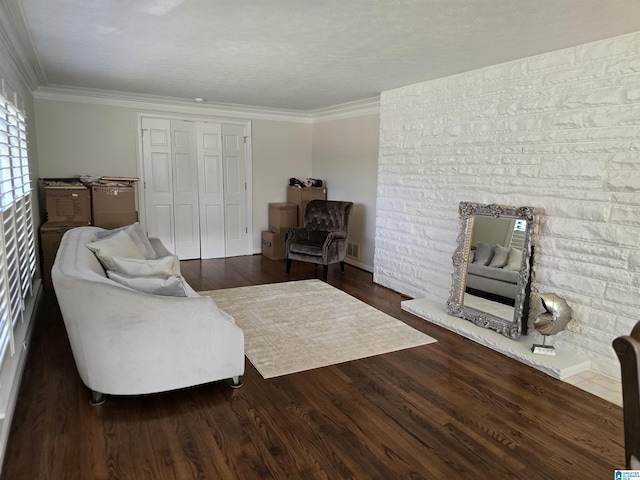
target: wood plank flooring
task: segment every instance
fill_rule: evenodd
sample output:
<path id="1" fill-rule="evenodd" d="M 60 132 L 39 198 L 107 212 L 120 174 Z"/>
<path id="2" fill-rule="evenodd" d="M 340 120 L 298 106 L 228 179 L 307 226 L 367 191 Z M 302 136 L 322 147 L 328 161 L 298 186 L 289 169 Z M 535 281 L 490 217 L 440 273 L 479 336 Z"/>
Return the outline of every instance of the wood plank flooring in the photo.
<path id="1" fill-rule="evenodd" d="M 167 393 L 135 397 L 109 397 L 103 406 L 89 406 L 89 392 L 82 384 L 77 373 L 54 294 L 47 293 L 39 312 L 2 471 L 2 479 L 332 479 L 550 479 L 610 479 L 624 464 L 622 409 L 617 406 L 400 310 L 401 295 L 373 283 L 371 274 L 347 265 L 344 275 L 333 265 L 327 282 L 436 338 L 438 343 L 264 381 L 247 360 L 243 387 L 234 391 L 224 381 Z M 217 260 L 181 262 L 184 276 L 196 291 L 319 277 L 311 265 L 294 262 L 290 276 L 285 273 L 284 261 L 272 261 L 258 255 Z"/>

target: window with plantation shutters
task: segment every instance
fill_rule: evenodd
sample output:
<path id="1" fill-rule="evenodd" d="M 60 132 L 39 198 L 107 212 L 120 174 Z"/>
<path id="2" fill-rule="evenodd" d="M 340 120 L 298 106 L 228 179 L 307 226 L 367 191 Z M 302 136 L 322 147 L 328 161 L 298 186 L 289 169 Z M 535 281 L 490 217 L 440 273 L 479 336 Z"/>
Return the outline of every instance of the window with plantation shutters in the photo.
<path id="1" fill-rule="evenodd" d="M 25 118 L 16 106 L 0 94 L 0 286 L 0 365 L 4 364 L 9 356 L 13 357 L 18 349 L 14 335 L 17 326 L 24 321 L 26 303 L 33 295 L 33 282 L 36 271 L 36 257 L 33 227 L 33 206 L 27 146 Z"/>

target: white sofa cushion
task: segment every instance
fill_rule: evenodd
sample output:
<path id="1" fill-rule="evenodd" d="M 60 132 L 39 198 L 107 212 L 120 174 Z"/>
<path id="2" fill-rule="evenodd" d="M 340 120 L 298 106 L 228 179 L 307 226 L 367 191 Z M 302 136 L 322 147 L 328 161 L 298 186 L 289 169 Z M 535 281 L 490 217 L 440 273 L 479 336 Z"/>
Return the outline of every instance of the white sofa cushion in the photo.
<path id="1" fill-rule="evenodd" d="M 182 297 L 187 296 L 183 282 L 182 277 L 176 274 L 163 276 L 132 276 L 123 274 L 113 271 L 107 271 L 107 276 L 114 281 L 120 284 L 140 292 L 158 295 Z"/>
<path id="2" fill-rule="evenodd" d="M 93 251 L 106 270 L 114 270 L 113 257 L 119 257 L 145 260 L 144 256 L 141 252 L 138 247 L 128 234 L 123 231 L 121 231 L 112 236 L 86 244 L 86 247 Z"/>
<path id="3" fill-rule="evenodd" d="M 152 276 L 180 274 L 179 259 L 175 255 L 171 255 L 152 260 L 130 258 L 112 257 L 113 268 L 111 269 L 123 274 L 133 276 Z"/>

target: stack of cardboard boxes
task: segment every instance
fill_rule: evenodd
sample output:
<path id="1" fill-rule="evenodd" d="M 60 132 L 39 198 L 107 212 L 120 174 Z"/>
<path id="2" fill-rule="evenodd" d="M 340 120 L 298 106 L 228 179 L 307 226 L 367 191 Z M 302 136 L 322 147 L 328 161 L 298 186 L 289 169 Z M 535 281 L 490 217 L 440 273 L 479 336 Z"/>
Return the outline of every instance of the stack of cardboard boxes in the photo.
<path id="1" fill-rule="evenodd" d="M 76 179 L 44 179 L 43 183 L 45 198 L 45 221 L 40 228 L 40 242 L 42 253 L 42 272 L 44 289 L 50 290 L 53 288 L 51 280 L 51 270 L 61 239 L 65 232 L 73 228 L 90 225 L 111 229 L 131 224 L 137 221 L 138 217 L 135 205 L 135 179 L 121 180 L 112 185 L 99 183 L 90 185 L 86 185 Z M 102 181 L 110 181 L 111 177 L 102 177 Z"/>
<path id="2" fill-rule="evenodd" d="M 262 231 L 262 254 L 268 258 L 275 260 L 285 259 L 285 251 L 286 235 L 290 227 L 304 226 L 304 212 L 307 204 L 312 200 L 318 199 L 323 200 L 327 200 L 327 189 L 323 187 L 306 187 L 302 188 L 289 186 L 287 192 L 287 202 L 281 203 L 270 203 L 268 207 L 269 231 Z"/>
<path id="3" fill-rule="evenodd" d="M 268 207 L 269 231 L 262 231 L 262 254 L 268 258 L 274 260 L 285 259 L 285 249 L 286 235 L 290 227 L 298 227 L 297 205 L 292 203 L 269 203 Z"/>
<path id="4" fill-rule="evenodd" d="M 312 200 L 327 200 L 327 189 L 324 187 L 307 187 L 299 188 L 301 187 L 287 186 L 287 202 L 298 205 L 298 223 L 300 226 L 304 226 L 304 214 L 307 204 Z"/>

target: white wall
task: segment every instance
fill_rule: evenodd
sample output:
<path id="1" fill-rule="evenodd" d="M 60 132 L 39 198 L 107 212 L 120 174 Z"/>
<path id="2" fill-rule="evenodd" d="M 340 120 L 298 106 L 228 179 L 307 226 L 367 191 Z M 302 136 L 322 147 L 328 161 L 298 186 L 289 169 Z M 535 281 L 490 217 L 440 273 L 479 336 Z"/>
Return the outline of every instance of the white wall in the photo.
<path id="1" fill-rule="evenodd" d="M 71 101 L 56 101 L 36 99 L 36 123 L 38 131 L 37 145 L 42 152 L 39 159 L 41 178 L 75 177 L 80 174 L 123 176 L 138 176 L 137 167 L 136 122 L 135 110 L 128 108 L 82 103 Z"/>
<path id="2" fill-rule="evenodd" d="M 452 268 L 451 259 L 458 230 L 457 207 L 460 201 L 534 206 L 539 212 L 539 231 L 533 241 L 536 251 L 533 279 L 533 291 L 555 293 L 567 299 L 575 314 L 566 331 L 551 339 L 557 348 L 573 350 L 591 357 L 596 370 L 619 378 L 619 364 L 610 343 L 617 335 L 628 334 L 640 316 L 640 63 L 640 33 L 628 35 L 384 92 L 381 97 L 380 144 L 378 183 L 376 244 L 374 277 L 377 282 L 416 298 L 428 293 L 445 302 L 448 297 Z"/>
<path id="3" fill-rule="evenodd" d="M 259 252 L 261 248 L 261 238 L 255 244 L 255 234 L 260 235 L 262 230 L 268 230 L 268 203 L 285 202 L 288 183 L 291 177 L 311 177 L 312 165 L 311 159 L 312 125 L 303 123 L 263 121 L 253 121 L 253 183 L 254 251 Z"/>
<path id="4" fill-rule="evenodd" d="M 106 105 L 96 101 L 84 102 L 71 95 L 69 100 L 40 98 L 36 95 L 35 114 L 38 131 L 37 143 L 40 154 L 40 177 L 73 177 L 80 174 L 130 176 L 142 176 L 137 170 L 138 152 L 136 119 L 139 112 L 150 112 L 151 105 L 142 107 L 134 105 Z M 306 122 L 254 119 L 252 123 L 252 169 L 253 247 L 256 254 L 261 248 L 261 231 L 268 229 L 267 206 L 268 202 L 281 202 L 286 200 L 286 187 L 291 176 L 307 177 L 311 175 L 311 124 Z M 166 105 L 152 106 L 161 114 L 194 115 L 192 110 Z M 219 117 L 218 112 L 198 108 L 197 115 Z"/>
<path id="5" fill-rule="evenodd" d="M 373 271 L 375 224 L 375 209 L 379 128 L 379 115 L 373 114 L 314 123 L 313 128 L 312 155 L 312 177 L 327 181 L 329 200 L 338 200 L 353 201 L 354 205 L 350 219 L 350 228 L 349 241 L 360 245 L 360 258 L 356 260 L 347 258 L 347 262 L 368 270 Z"/>

